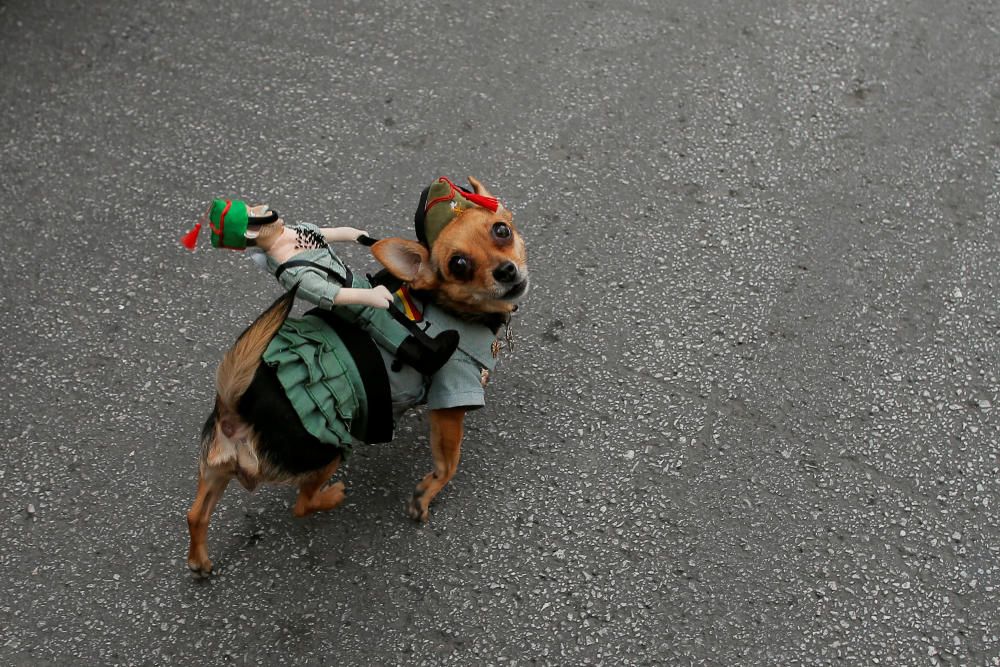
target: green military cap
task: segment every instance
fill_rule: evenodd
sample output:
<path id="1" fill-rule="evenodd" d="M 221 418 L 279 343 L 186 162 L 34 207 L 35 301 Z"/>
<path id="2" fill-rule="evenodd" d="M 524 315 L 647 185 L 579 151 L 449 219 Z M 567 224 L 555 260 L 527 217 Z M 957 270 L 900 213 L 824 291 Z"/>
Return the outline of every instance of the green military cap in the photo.
<path id="1" fill-rule="evenodd" d="M 426 246 L 431 247 L 442 230 L 465 209 L 477 206 L 496 212 L 499 206 L 498 199 L 476 194 L 464 188 L 457 186 L 446 177 L 440 177 L 423 191 L 414 219 L 418 240 Z"/>

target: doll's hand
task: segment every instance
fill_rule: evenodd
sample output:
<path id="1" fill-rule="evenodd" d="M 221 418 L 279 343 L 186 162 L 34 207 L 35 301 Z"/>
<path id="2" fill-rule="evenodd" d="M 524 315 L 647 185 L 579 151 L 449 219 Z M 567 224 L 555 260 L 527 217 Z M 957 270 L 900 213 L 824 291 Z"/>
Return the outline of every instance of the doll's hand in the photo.
<path id="1" fill-rule="evenodd" d="M 367 232 L 351 227 L 329 227 L 319 229 L 328 243 L 341 242 L 356 242 L 359 237 L 367 234 Z"/>
<path id="2" fill-rule="evenodd" d="M 382 309 L 388 309 L 393 302 L 394 298 L 391 292 L 384 285 L 377 285 L 377 286 L 367 291 L 371 297 L 372 300 L 370 304 L 374 307 Z"/>

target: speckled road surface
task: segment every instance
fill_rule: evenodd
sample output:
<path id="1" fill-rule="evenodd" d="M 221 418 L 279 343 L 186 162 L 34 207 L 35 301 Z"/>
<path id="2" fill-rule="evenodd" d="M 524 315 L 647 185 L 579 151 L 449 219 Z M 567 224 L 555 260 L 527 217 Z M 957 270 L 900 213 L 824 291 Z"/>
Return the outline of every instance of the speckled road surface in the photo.
<path id="1" fill-rule="evenodd" d="M 990 1 L 577 2 L 74 2 L 0 1 L 0 198 L 7 212 L 0 230 L 3 406 L 0 419 L 0 664 L 547 665 L 1000 665 L 1000 480 L 997 420 L 1000 319 L 1000 6 Z M 268 201 L 291 219 L 364 227 L 376 235 L 407 234 L 419 191 L 435 176 L 478 175 L 511 207 L 528 238 L 534 287 L 516 322 L 518 345 L 491 382 L 487 407 L 472 416 L 459 472 L 422 528 L 404 517 L 404 503 L 430 463 L 423 413 L 405 419 L 394 443 L 364 449 L 343 470 L 349 501 L 330 515 L 293 520 L 290 489 L 229 489 L 209 530 L 216 575 L 199 581 L 185 569 L 186 511 L 194 494 L 197 436 L 212 399 L 213 367 L 227 344 L 278 293 L 276 284 L 233 252 L 184 252 L 176 242 L 213 195 Z M 356 270 L 373 267 L 360 247 L 349 254 Z"/>

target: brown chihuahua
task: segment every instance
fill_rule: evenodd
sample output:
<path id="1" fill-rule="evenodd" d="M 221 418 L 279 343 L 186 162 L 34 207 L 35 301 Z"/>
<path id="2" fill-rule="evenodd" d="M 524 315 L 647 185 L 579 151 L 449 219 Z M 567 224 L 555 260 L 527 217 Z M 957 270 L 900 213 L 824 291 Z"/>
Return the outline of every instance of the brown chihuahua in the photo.
<path id="1" fill-rule="evenodd" d="M 215 406 L 203 429 L 197 496 L 187 516 L 190 535 L 188 565 L 194 572 L 206 575 L 213 569 L 206 549 L 210 515 L 232 478 L 251 491 L 261 484 L 291 483 L 299 489 L 293 512 L 297 518 L 338 506 L 344 500 L 344 483 L 326 485 L 354 444 L 391 440 L 393 423 L 406 409 L 421 404 L 428 405 L 433 469 L 420 481 L 408 506 L 409 517 L 426 522 L 430 503 L 453 477 L 459 464 L 465 413 L 484 405 L 484 388 L 501 346 L 497 336 L 528 287 L 525 244 L 512 222 L 512 215 L 476 179 L 470 177 L 471 190 L 456 186 L 446 178 L 438 178 L 422 194 L 415 218 L 418 242 L 392 237 L 375 242 L 371 251 L 385 269 L 369 283 L 352 275 L 325 242 L 337 236 L 310 225 L 293 226 L 301 252 L 280 265 L 269 255 L 268 267 L 288 290 L 244 331 L 218 365 Z M 378 289 L 388 283 L 396 291 L 388 311 L 379 299 L 362 305 L 337 297 L 338 289 Z M 286 231 L 249 226 L 245 235 L 252 247 L 257 239 L 277 238 Z M 296 295 L 318 305 L 301 318 L 288 318 Z"/>

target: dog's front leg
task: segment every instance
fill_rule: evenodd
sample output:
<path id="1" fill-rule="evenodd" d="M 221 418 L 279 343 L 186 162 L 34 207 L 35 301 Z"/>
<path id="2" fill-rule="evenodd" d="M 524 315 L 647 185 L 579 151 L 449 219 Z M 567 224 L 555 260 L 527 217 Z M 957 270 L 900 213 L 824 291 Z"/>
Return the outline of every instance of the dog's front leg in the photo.
<path id="1" fill-rule="evenodd" d="M 207 545 L 207 533 L 211 514 L 232 478 L 231 473 L 208 466 L 204 466 L 200 473 L 196 498 L 187 515 L 190 537 L 190 544 L 188 558 L 188 565 L 191 570 L 202 575 L 208 575 L 212 568 L 212 563 L 208 556 Z"/>
<path id="2" fill-rule="evenodd" d="M 415 520 L 426 522 L 428 518 L 428 505 L 454 475 L 460 459 L 464 420 L 466 409 L 461 407 L 435 410 L 430 411 L 431 447 L 434 464 L 434 470 L 427 474 L 418 485 L 408 508 L 408 515 Z"/>

